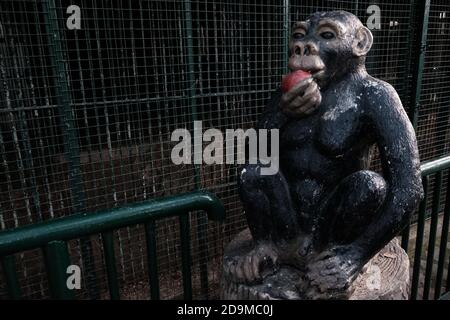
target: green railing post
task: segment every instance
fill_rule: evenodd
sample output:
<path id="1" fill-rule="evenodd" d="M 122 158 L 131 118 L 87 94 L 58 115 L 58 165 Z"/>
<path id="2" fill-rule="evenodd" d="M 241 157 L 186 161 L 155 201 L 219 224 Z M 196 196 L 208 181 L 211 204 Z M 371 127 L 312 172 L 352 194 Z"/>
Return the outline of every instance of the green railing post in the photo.
<path id="1" fill-rule="evenodd" d="M 408 251 L 409 241 L 410 227 L 410 223 L 408 223 L 408 225 L 403 229 L 401 239 L 401 246 L 405 251 L 406 252 Z"/>
<path id="2" fill-rule="evenodd" d="M 21 291 L 20 286 L 17 275 L 15 265 L 15 259 L 13 255 L 9 255 L 7 256 L 1 257 L 1 262 L 3 271 L 5 275 L 5 279 L 9 298 L 13 300 L 20 300 L 22 295 Z"/>
<path id="3" fill-rule="evenodd" d="M 43 248 L 48 276 L 51 295 L 53 299 L 66 300 L 71 300 L 75 299 L 74 292 L 67 287 L 67 268 L 70 264 L 66 241 L 51 241 Z"/>
<path id="4" fill-rule="evenodd" d="M 69 166 L 69 181 L 72 201 L 76 212 L 81 212 L 85 211 L 85 199 L 80 164 L 80 158 L 78 140 L 72 107 L 69 85 L 67 81 L 67 72 L 61 44 L 62 42 L 59 29 L 57 9 L 55 4 L 55 0 L 47 0 L 43 2 L 43 7 L 46 29 L 49 36 L 49 48 L 52 68 L 55 77 L 56 100 L 62 116 L 60 126 L 63 133 L 64 141 L 65 156 Z M 96 299 L 100 298 L 96 282 L 96 277 L 94 269 L 94 260 L 92 254 L 92 246 L 89 238 L 81 238 L 80 244 L 85 272 L 89 279 L 88 284 L 88 290 L 91 298 Z"/>
<path id="5" fill-rule="evenodd" d="M 102 238 L 105 260 L 105 262 L 107 273 L 108 284 L 110 295 L 111 300 L 120 300 L 120 293 L 117 278 L 116 262 L 115 257 L 113 231 L 102 232 Z"/>
<path id="6" fill-rule="evenodd" d="M 415 98 L 410 102 L 409 113 L 409 117 L 414 127 L 417 128 L 418 116 L 419 111 L 420 107 L 420 103 L 422 84 L 424 64 L 425 60 L 425 55 L 428 33 L 428 27 L 430 7 L 430 0 L 423 1 L 415 1 L 418 8 L 418 19 L 419 23 L 418 36 L 420 40 L 418 48 L 416 48 L 417 55 L 414 62 L 413 79 L 412 84 L 413 84 L 411 97 Z"/>
<path id="7" fill-rule="evenodd" d="M 157 261 L 156 238 L 155 221 L 151 221 L 145 224 L 145 229 L 147 245 L 148 263 L 149 280 L 150 290 L 150 296 L 152 300 L 160 300 L 159 279 Z"/>
<path id="8" fill-rule="evenodd" d="M 192 291 L 191 268 L 190 241 L 189 214 L 183 214 L 179 217 L 180 223 L 180 239 L 181 243 L 182 265 L 182 274 L 183 282 L 184 300 L 192 300 Z"/>
<path id="9" fill-rule="evenodd" d="M 413 267 L 413 272 L 411 284 L 411 293 L 410 300 L 417 300 L 417 295 L 420 275 L 421 261 L 425 222 L 428 193 L 429 177 L 427 176 L 422 177 L 424 193 L 424 198 L 421 202 L 419 208 L 419 212 L 417 226 L 417 232 L 416 237 Z"/>
<path id="10" fill-rule="evenodd" d="M 450 267 L 448 267 L 447 272 L 446 290 L 446 292 L 449 292 L 450 290 Z M 449 256 L 449 260 L 447 265 L 450 266 L 450 258 Z"/>

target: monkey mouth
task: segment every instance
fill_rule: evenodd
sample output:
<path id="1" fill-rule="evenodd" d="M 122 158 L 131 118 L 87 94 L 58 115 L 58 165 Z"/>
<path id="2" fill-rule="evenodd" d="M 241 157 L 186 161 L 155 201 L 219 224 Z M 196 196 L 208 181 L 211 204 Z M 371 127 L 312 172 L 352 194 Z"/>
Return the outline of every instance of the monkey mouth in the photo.
<path id="1" fill-rule="evenodd" d="M 321 68 L 323 69 L 316 70 L 312 72 L 310 72 L 312 75 L 313 80 L 318 84 L 320 88 L 322 88 L 326 86 L 328 81 L 327 82 L 327 77 L 326 73 L 325 68 Z"/>
<path id="2" fill-rule="evenodd" d="M 313 75 L 311 76 L 315 79 L 319 79 L 322 78 L 325 73 L 325 70 L 323 69 L 318 69 L 320 70 L 308 71 Z"/>

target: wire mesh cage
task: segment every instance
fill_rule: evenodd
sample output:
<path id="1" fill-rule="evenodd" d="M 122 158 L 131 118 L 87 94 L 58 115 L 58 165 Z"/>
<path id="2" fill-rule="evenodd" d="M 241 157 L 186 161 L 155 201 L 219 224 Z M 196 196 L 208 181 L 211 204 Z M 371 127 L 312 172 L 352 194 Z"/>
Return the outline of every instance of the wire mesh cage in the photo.
<path id="1" fill-rule="evenodd" d="M 365 23 L 370 15 L 366 9 L 372 4 L 381 8 L 381 27 L 373 30 L 375 42 L 367 61 L 368 73 L 391 83 L 397 90 L 406 109 L 410 112 L 415 102 L 411 95 L 413 62 L 417 53 L 417 12 L 414 0 L 368 1 L 271 0 L 263 1 L 143 0 L 135 1 L 1 0 L 0 8 L 0 228 L 8 229 L 82 212 L 92 212 L 202 188 L 217 194 L 227 209 L 226 223 L 220 225 L 209 223 L 204 214 L 191 216 L 194 298 L 216 297 L 223 246 L 246 225 L 236 187 L 237 165 L 174 165 L 171 160 L 171 134 L 177 127 L 192 130 L 194 121 L 201 120 L 204 129 L 248 128 L 253 126 L 287 69 L 288 41 L 291 24 L 316 11 L 341 9 L 354 13 Z M 428 31 L 429 36 L 417 128 L 421 160 L 428 160 L 448 153 L 449 54 L 450 34 L 448 24 L 450 5 L 443 1 L 432 1 Z M 144 233 L 142 226 L 123 228 L 115 232 L 117 260 L 121 292 L 124 298 L 148 298 L 147 272 L 148 266 L 143 247 Z M 180 266 L 180 235 L 172 218 L 157 222 L 157 249 L 161 298 L 178 298 L 182 293 Z M 79 298 L 106 298 L 107 284 L 104 268 L 104 255 L 98 235 L 69 242 L 71 260 L 85 269 L 82 290 L 76 291 Z M 40 251 L 34 250 L 16 255 L 25 297 L 34 298 L 48 297 L 48 285 Z M 73 30 L 67 28 L 68 7 L 74 4 L 81 8 L 81 28 Z M 4 281 L 0 279 L 0 297 L 5 295 Z"/>

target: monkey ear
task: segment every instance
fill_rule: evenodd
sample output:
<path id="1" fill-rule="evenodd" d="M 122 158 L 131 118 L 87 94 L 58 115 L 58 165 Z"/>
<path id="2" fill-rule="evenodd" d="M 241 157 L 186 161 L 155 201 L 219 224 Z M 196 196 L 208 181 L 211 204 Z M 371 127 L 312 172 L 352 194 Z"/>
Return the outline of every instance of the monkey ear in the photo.
<path id="1" fill-rule="evenodd" d="M 373 43 L 373 36 L 371 32 L 368 28 L 364 26 L 359 28 L 355 35 L 355 39 L 353 43 L 353 54 L 358 57 L 366 55 L 369 51 L 370 50 Z"/>

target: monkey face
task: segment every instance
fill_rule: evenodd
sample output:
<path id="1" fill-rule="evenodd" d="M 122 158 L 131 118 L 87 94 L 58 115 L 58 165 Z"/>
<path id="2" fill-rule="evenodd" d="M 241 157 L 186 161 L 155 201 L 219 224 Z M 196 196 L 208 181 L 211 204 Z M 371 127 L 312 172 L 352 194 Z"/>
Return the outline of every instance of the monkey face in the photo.
<path id="1" fill-rule="evenodd" d="M 294 26 L 290 41 L 290 50 L 289 67 L 292 71 L 300 69 L 311 72 L 321 88 L 325 88 L 329 82 L 357 69 L 358 65 L 364 65 L 364 57 L 369 50 L 372 44 L 372 36 L 369 30 L 363 26 L 359 19 L 350 13 L 342 11 L 315 13 L 305 21 L 296 23 Z"/>

